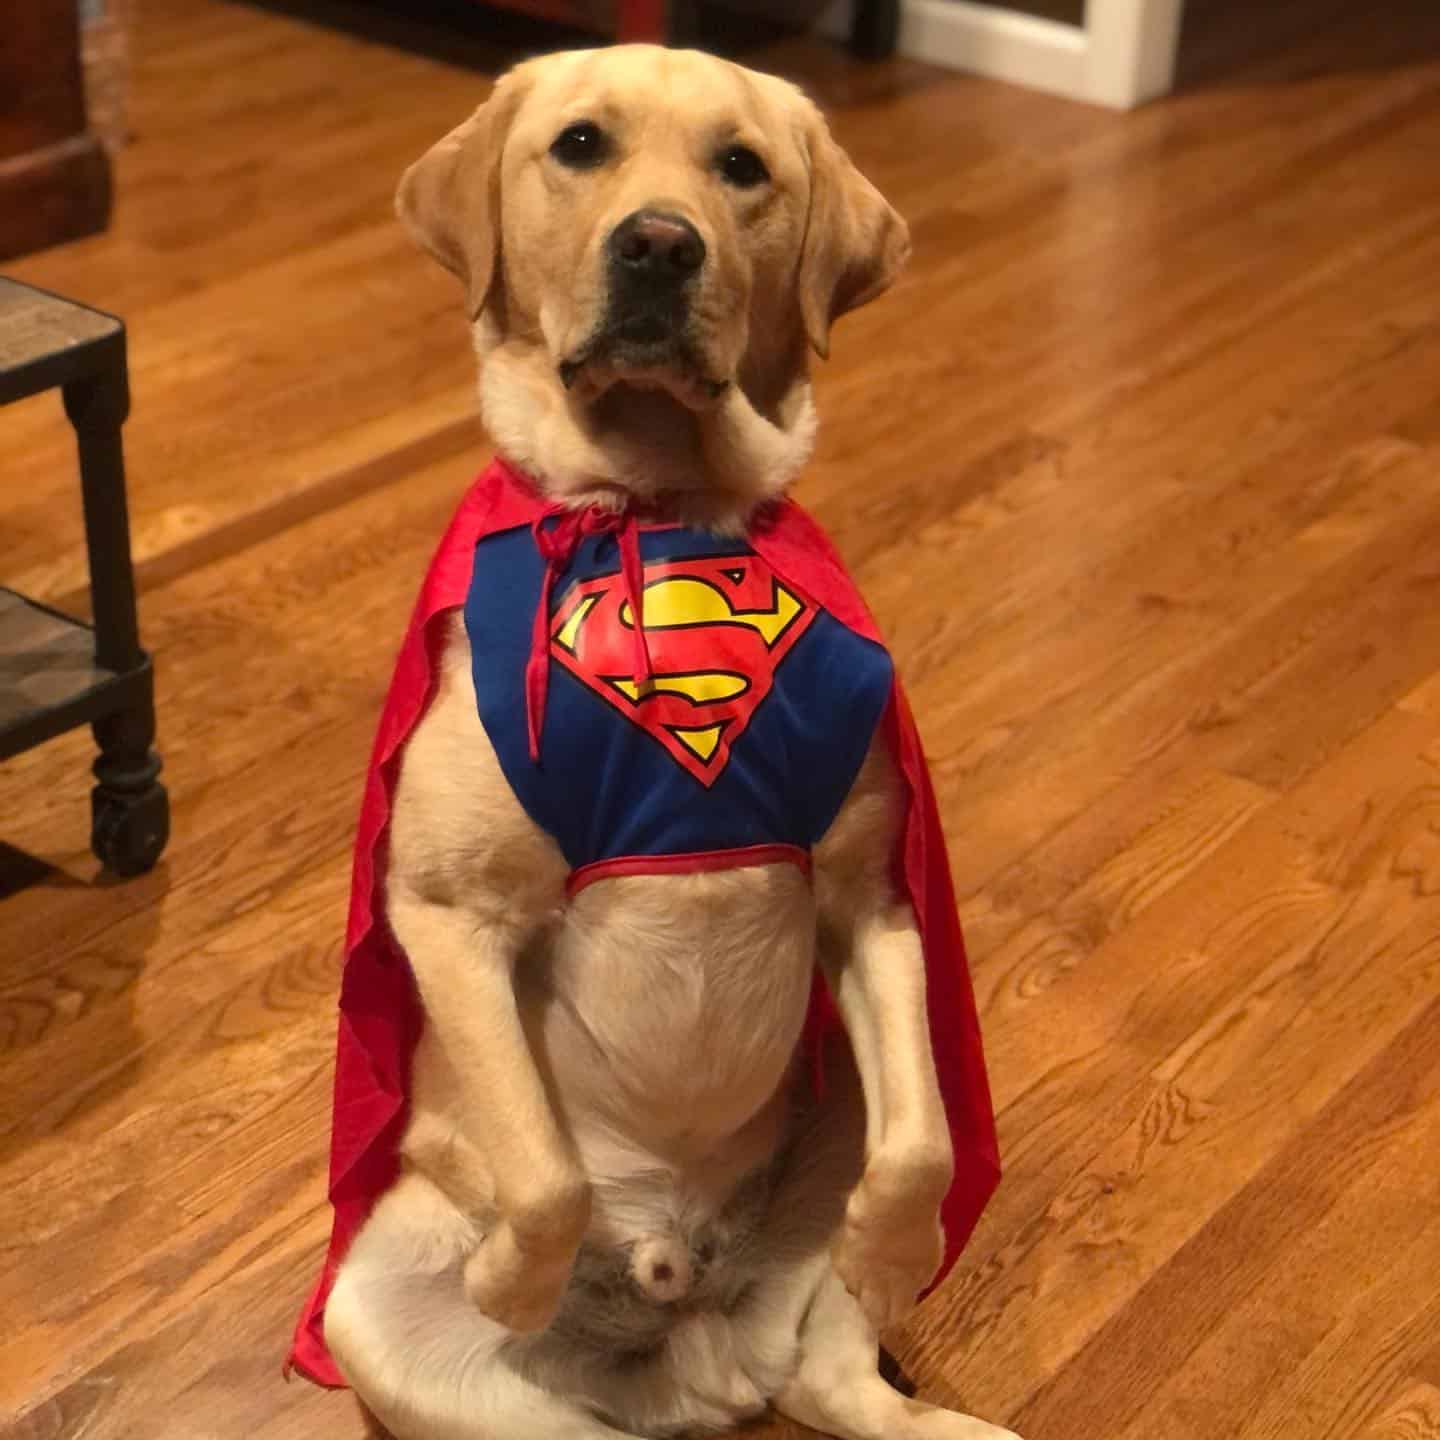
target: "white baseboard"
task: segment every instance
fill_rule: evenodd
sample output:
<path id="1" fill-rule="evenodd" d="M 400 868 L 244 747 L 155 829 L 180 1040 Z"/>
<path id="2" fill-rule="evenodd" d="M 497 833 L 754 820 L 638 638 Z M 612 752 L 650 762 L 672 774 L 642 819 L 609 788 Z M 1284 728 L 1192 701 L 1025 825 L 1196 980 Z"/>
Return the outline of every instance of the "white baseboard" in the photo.
<path id="1" fill-rule="evenodd" d="M 1084 92 L 1088 43 L 1084 29 L 969 0 L 903 0 L 899 47 L 903 55 L 946 67 L 969 71 L 1053 93 L 1077 97 Z"/>

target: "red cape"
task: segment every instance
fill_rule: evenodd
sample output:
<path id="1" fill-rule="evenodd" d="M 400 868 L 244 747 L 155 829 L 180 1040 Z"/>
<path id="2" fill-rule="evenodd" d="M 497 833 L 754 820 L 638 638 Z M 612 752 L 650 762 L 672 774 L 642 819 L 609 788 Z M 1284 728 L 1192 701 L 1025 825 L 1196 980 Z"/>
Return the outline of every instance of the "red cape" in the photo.
<path id="1" fill-rule="evenodd" d="M 475 546 L 485 535 L 532 523 L 546 509 L 525 478 L 497 457 L 466 494 L 431 563 L 400 651 L 375 743 L 359 820 L 339 1014 L 329 1192 L 335 1220 L 324 1268 L 299 1321 L 287 1364 L 329 1387 L 345 1384 L 323 1341 L 323 1308 L 339 1263 L 375 1201 L 395 1179 L 406 1116 L 409 1062 L 423 1022 L 408 963 L 384 922 L 383 874 L 387 829 L 402 748 L 430 704 L 437 678 L 447 614 L 462 607 L 469 587 Z M 947 1250 L 937 1285 L 959 1255 L 999 1178 L 998 1152 L 977 1016 L 954 899 L 943 835 L 921 743 L 898 681 L 883 722 L 905 784 L 905 814 L 895 866 L 897 885 L 912 903 L 925 954 L 932 1047 L 954 1145 L 956 1178 L 942 1208 Z M 852 630 L 881 643 L 874 621 L 825 534 L 797 504 L 786 500 L 767 509 L 744 538 L 766 562 Z M 819 983 L 806 1043 L 817 1047 L 841 1022 Z"/>

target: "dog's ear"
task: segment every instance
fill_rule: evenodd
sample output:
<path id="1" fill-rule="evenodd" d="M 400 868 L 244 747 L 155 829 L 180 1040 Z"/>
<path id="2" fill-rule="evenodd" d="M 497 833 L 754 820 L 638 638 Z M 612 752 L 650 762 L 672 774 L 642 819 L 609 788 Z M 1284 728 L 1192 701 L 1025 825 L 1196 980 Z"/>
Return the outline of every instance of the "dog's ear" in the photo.
<path id="1" fill-rule="evenodd" d="M 834 141 L 821 114 L 812 108 L 807 137 L 810 177 L 810 198 L 799 272 L 799 301 L 806 334 L 814 350 L 822 357 L 828 356 L 830 328 L 836 318 L 877 297 L 891 286 L 910 255 L 909 227 Z"/>
<path id="2" fill-rule="evenodd" d="M 405 171 L 396 194 L 396 212 L 411 234 L 431 256 L 466 283 L 468 315 L 473 322 L 485 307 L 498 271 L 501 237 L 501 162 L 505 141 L 523 91 L 522 75 L 513 73 L 501 78 L 488 98 L 466 121 L 448 134 Z"/>

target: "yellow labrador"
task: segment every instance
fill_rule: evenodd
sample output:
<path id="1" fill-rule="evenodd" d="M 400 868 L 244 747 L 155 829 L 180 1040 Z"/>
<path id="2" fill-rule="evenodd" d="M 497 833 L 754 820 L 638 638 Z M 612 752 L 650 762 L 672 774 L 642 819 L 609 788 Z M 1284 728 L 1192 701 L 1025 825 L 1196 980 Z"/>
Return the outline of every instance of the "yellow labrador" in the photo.
<path id="1" fill-rule="evenodd" d="M 941 1259 L 938 1209 L 953 1163 L 927 1032 L 923 962 L 913 919 L 889 879 L 898 808 L 892 761 L 879 742 L 814 859 L 813 885 L 786 863 L 720 873 L 608 878 L 562 905 L 566 863 L 515 800 L 479 720 L 464 624 L 453 624 L 438 694 L 407 748 L 397 791 L 386 882 L 389 921 L 413 968 L 425 1011 L 401 1178 L 378 1204 L 341 1267 L 325 1316 L 327 1344 L 359 1396 L 400 1440 L 602 1440 L 729 1428 L 770 1406 L 817 1429 L 857 1440 L 1005 1440 L 1007 1430 L 903 1398 L 877 1375 L 877 1330 L 905 1316 Z M 485 104 L 404 175 L 398 210 L 423 246 L 465 283 L 486 423 L 502 451 L 559 500 L 616 505 L 634 496 L 685 522 L 738 531 L 754 505 L 785 488 L 809 453 L 814 429 L 807 351 L 825 351 L 833 318 L 885 290 L 908 255 L 907 227 L 836 146 L 816 108 L 789 84 L 694 52 L 628 47 L 547 57 L 505 75 Z M 794 1062 L 818 952 L 855 1051 L 817 1102 Z"/>

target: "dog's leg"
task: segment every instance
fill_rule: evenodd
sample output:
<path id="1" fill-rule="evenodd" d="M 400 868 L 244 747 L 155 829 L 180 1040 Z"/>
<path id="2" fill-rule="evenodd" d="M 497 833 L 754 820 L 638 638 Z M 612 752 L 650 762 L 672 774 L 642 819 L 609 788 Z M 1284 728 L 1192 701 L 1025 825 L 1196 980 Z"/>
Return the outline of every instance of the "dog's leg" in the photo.
<path id="1" fill-rule="evenodd" d="M 485 1158 L 495 1219 L 464 1270 L 466 1292 L 483 1313 L 513 1330 L 536 1331 L 554 1318 L 590 1214 L 590 1190 L 580 1162 L 552 1107 L 521 1021 L 513 981 L 513 966 L 526 932 L 486 910 L 501 903 L 441 904 L 414 893 L 401 874 L 393 881 L 388 914 L 395 933 L 408 953 L 426 1008 L 427 1023 L 438 1037 L 457 1082 L 459 1109 L 472 1142 Z"/>
<path id="2" fill-rule="evenodd" d="M 410 1175 L 383 1199 L 356 1239 L 339 1272 L 325 1311 L 326 1342 L 345 1376 L 372 1417 L 395 1440 L 634 1440 L 628 1433 L 605 1424 L 578 1403 L 533 1384 L 515 1361 L 518 1341 L 511 1331 L 480 1313 L 465 1297 L 462 1262 L 476 1241 L 475 1226 L 426 1181 Z"/>
<path id="3" fill-rule="evenodd" d="M 387 918 L 411 965 L 425 1009 L 426 1040 L 442 1053 L 451 1091 L 444 1104 L 466 1141 L 450 1153 L 448 1179 L 461 1209 L 495 1216 L 466 1267 L 469 1298 L 488 1316 L 513 1330 L 536 1330 L 548 1323 L 560 1303 L 590 1213 L 590 1191 L 578 1155 L 554 1107 L 520 1015 L 514 983 L 515 964 L 560 901 L 565 867 L 557 848 L 519 808 L 480 723 L 464 631 L 454 622 L 447 645 L 438 695 L 408 744 L 397 787 L 387 874 Z"/>
<path id="4" fill-rule="evenodd" d="M 840 815 L 816 851 L 816 888 L 820 914 L 820 962 L 847 1029 L 863 1089 L 866 1121 L 864 1171 L 850 1196 L 834 1256 L 836 1269 L 878 1331 L 903 1319 L 938 1268 L 944 1251 L 938 1212 L 953 1175 L 953 1152 L 930 1044 L 924 958 L 911 906 L 895 894 L 890 868 L 899 816 L 898 776 L 883 743 L 876 743 Z"/>
<path id="5" fill-rule="evenodd" d="M 936 1273 L 944 1251 L 938 1211 L 953 1176 L 953 1155 L 929 1041 L 923 954 L 908 906 L 858 918 L 843 952 L 826 966 L 828 979 L 850 1035 L 864 1090 L 867 1116 L 865 1166 L 859 1182 L 851 1194 L 835 1251 L 835 1267 L 878 1330 L 900 1322 L 913 1306 L 918 1293 Z"/>
<path id="6" fill-rule="evenodd" d="M 960 1414 L 915 1401 L 886 1382 L 879 1372 L 877 1332 L 832 1266 L 829 1240 L 843 1220 L 847 1197 L 864 1162 L 867 1107 L 854 1060 L 837 1048 L 828 1053 L 823 1094 L 799 1125 L 794 1147 L 779 1181 L 755 1257 L 762 1271 L 746 1304 L 734 1316 L 736 1350 L 746 1370 L 782 1414 L 845 1440 L 1016 1440 L 1010 1432 Z"/>
<path id="7" fill-rule="evenodd" d="M 793 1377 L 775 1399 L 775 1408 L 782 1414 L 819 1431 L 846 1440 L 1019 1440 L 1013 1432 L 975 1418 L 906 1397 L 885 1382 L 876 1369 L 877 1337 L 860 1306 L 834 1272 L 828 1270 L 822 1275 L 800 1335 L 800 1364 Z"/>

